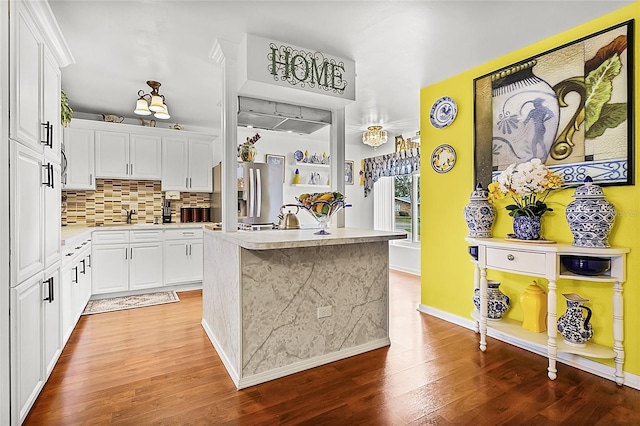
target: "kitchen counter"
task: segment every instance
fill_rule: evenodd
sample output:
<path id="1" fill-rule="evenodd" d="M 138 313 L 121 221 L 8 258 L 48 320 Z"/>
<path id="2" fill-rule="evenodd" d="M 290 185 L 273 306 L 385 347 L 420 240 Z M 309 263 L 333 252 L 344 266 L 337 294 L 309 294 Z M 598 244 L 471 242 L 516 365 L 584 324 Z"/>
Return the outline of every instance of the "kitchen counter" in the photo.
<path id="1" fill-rule="evenodd" d="M 329 229 L 330 235 L 315 235 L 316 229 L 223 232 L 211 230 L 205 225 L 204 241 L 203 315 L 202 325 L 236 386 L 240 389 L 338 360 L 390 345 L 388 321 L 389 240 L 406 238 L 406 234 L 346 228 Z"/>

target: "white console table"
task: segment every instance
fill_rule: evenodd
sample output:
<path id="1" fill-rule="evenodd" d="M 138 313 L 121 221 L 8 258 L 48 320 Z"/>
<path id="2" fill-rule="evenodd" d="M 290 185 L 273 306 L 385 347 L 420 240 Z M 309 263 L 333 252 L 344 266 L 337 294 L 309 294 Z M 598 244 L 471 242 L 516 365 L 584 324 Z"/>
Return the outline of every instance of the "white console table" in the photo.
<path id="1" fill-rule="evenodd" d="M 466 238 L 469 243 L 478 247 L 478 255 L 476 263 L 475 284 L 480 290 L 480 312 L 474 312 L 473 316 L 479 322 L 480 342 L 480 350 L 485 351 L 487 346 L 486 337 L 488 327 L 522 342 L 522 347 L 534 347 L 543 352 L 546 347 L 549 362 L 548 377 L 553 381 L 557 376 L 556 362 L 558 352 L 569 353 L 596 358 L 613 358 L 615 363 L 615 381 L 619 386 L 624 383 L 623 365 L 624 361 L 623 332 L 623 284 L 626 278 L 626 256 L 629 248 L 596 248 L 576 247 L 566 244 L 545 244 L 518 242 L 497 238 Z M 561 336 L 557 338 L 556 292 L 558 279 L 566 279 L 608 283 L 613 284 L 613 331 L 614 343 L 612 348 L 588 342 L 586 347 L 577 347 L 566 344 Z M 500 320 L 487 322 L 487 269 L 544 278 L 548 281 L 547 328 L 547 335 L 532 332 L 522 328 L 520 322 L 504 318 Z M 610 270 L 599 276 L 576 275 L 566 270 L 561 261 L 562 256 L 577 256 L 608 258 L 612 261 Z"/>

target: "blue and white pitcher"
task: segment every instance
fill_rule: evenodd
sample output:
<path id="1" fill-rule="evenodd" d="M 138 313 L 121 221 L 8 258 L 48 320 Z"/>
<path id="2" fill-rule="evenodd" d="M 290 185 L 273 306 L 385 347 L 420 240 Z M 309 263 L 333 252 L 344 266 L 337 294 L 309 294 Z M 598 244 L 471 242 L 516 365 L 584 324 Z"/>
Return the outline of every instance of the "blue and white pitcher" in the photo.
<path id="1" fill-rule="evenodd" d="M 563 336 L 566 343 L 570 345 L 582 347 L 586 346 L 586 342 L 593 337 L 593 327 L 589 322 L 592 315 L 591 309 L 581 304 L 589 301 L 576 294 L 563 294 L 567 303 L 567 311 L 557 320 L 557 328 L 559 333 Z M 585 310 L 587 314 L 586 318 L 582 315 Z"/>

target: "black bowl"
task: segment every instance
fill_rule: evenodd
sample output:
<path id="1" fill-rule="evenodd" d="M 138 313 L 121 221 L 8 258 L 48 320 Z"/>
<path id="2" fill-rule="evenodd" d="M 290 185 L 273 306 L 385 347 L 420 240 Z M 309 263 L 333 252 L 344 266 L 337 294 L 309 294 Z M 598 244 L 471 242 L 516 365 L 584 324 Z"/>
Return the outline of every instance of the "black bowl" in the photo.
<path id="1" fill-rule="evenodd" d="M 468 251 L 471 256 L 476 260 L 478 259 L 478 246 L 468 246 Z"/>
<path id="2" fill-rule="evenodd" d="M 590 257 L 582 256 L 562 256 L 561 259 L 562 263 L 566 269 L 575 274 L 591 276 L 600 275 L 609 270 L 611 262 L 609 258 Z"/>

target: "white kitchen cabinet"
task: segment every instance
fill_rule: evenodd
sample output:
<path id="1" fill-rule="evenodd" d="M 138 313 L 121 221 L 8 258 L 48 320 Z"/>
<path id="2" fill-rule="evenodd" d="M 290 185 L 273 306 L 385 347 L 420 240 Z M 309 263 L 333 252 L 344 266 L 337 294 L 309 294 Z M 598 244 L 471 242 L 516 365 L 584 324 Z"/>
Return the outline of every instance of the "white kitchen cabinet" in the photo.
<path id="1" fill-rule="evenodd" d="M 93 294 L 102 294 L 157 287 L 162 286 L 162 230 L 136 230 L 134 231 L 94 231 L 93 236 L 92 260 L 93 266 Z"/>
<path id="2" fill-rule="evenodd" d="M 196 192 L 212 192 L 213 145 L 212 140 L 188 137 L 162 137 L 162 191 L 170 190 Z"/>
<path id="3" fill-rule="evenodd" d="M 43 221 L 44 231 L 43 236 L 44 258 L 44 267 L 47 268 L 60 261 L 61 253 L 61 176 L 61 169 L 59 164 L 55 163 L 49 165 L 50 169 L 49 174 L 52 183 L 43 190 Z"/>
<path id="4" fill-rule="evenodd" d="M 152 135 L 131 134 L 127 132 L 120 132 L 96 130 L 95 135 L 96 165 L 96 176 L 102 178 L 138 179 L 145 180 L 157 180 L 161 178 L 161 137 Z"/>
<path id="5" fill-rule="evenodd" d="M 43 294 L 42 300 L 43 306 L 43 348 L 44 374 L 45 380 L 49 377 L 61 353 L 62 347 L 62 323 L 61 300 L 61 288 L 60 261 L 57 264 L 45 271 L 42 290 Z"/>
<path id="6" fill-rule="evenodd" d="M 64 154 L 66 158 L 67 168 L 63 181 L 64 190 L 96 190 L 95 175 L 94 130 L 82 128 L 74 128 L 73 125 L 64 129 Z"/>
<path id="7" fill-rule="evenodd" d="M 44 383 L 43 354 L 43 325 L 42 275 L 38 274 L 26 280 L 16 287 L 11 288 L 11 356 L 12 360 L 11 403 L 15 410 L 16 424 L 22 423 L 38 395 Z"/>
<path id="8" fill-rule="evenodd" d="M 41 141 L 44 147 L 44 155 L 54 163 L 60 163 L 61 157 L 62 128 L 60 123 L 61 117 L 61 75 L 60 70 L 51 53 L 48 48 L 44 45 L 43 52 L 42 82 L 43 86 L 42 94 L 43 110 L 41 128 L 44 132 L 44 136 Z"/>
<path id="9" fill-rule="evenodd" d="M 44 269 L 43 233 L 44 229 L 43 186 L 43 158 L 41 154 L 18 143 L 11 143 L 11 167 L 12 189 L 10 196 L 11 222 L 11 233 L 12 282 L 14 286 Z"/>
<path id="10" fill-rule="evenodd" d="M 175 230 L 165 230 L 164 255 L 165 260 L 164 265 L 164 281 L 165 285 L 174 285 L 202 281 L 203 277 L 203 238 L 202 229 L 179 229 Z"/>
<path id="11" fill-rule="evenodd" d="M 91 240 L 89 239 L 70 247 L 65 247 L 65 254 L 62 261 L 60 298 L 62 303 L 61 310 L 62 348 L 66 344 L 86 305 L 91 296 L 92 289 L 91 282 L 92 273 L 91 272 Z"/>

